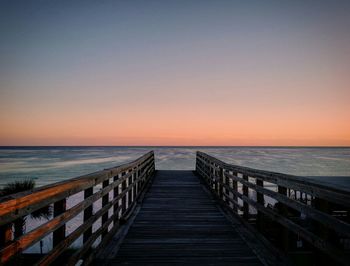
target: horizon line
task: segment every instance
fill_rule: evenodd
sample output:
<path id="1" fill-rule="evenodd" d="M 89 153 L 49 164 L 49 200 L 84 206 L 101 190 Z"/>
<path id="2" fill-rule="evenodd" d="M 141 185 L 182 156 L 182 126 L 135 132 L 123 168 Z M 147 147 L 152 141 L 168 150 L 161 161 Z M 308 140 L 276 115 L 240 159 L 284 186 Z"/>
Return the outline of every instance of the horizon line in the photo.
<path id="1" fill-rule="evenodd" d="M 334 145 L 0 145 L 0 148 L 33 147 L 141 147 L 139 148 L 146 147 L 182 147 L 201 147 L 216 148 L 216 147 L 220 148 L 220 147 L 224 148 L 229 147 L 256 148 L 262 147 L 263 148 L 299 148 L 350 148 L 350 146 Z"/>

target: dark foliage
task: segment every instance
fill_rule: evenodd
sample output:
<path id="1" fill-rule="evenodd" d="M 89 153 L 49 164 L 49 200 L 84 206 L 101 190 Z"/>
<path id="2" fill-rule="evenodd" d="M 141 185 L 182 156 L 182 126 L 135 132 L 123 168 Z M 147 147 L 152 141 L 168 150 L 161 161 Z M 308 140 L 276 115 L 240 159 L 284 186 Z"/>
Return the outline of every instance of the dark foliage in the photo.
<path id="1" fill-rule="evenodd" d="M 14 194 L 34 189 L 35 187 L 35 181 L 31 179 L 27 179 L 27 180 L 16 181 L 6 184 L 0 191 L 0 197 L 4 196 L 8 196 Z M 14 228 L 14 234 L 15 238 L 19 237 L 24 234 L 26 222 L 26 216 L 19 218 L 13 222 Z M 52 210 L 51 206 L 46 206 L 42 208 L 35 211 L 30 214 L 31 217 L 35 219 L 39 219 L 44 218 L 49 219 L 49 218 L 52 214 Z"/>

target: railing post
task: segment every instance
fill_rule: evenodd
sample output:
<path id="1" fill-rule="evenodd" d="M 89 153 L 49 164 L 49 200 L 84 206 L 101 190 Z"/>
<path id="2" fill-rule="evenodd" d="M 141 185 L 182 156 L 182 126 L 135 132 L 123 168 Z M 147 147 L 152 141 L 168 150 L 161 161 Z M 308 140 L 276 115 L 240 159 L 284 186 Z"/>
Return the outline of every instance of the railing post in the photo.
<path id="1" fill-rule="evenodd" d="M 228 171 L 229 170 L 224 169 L 223 176 L 224 174 L 224 183 L 226 187 L 225 190 L 225 201 L 228 207 L 230 207 L 230 203 L 229 199 L 230 195 L 230 190 L 229 192 L 228 188 L 230 185 L 230 180 L 228 176 L 227 177 Z"/>
<path id="2" fill-rule="evenodd" d="M 113 189 L 113 198 L 116 199 L 119 195 L 120 184 Z M 113 214 L 117 214 L 116 213 L 119 212 L 119 200 L 117 200 L 114 205 L 113 208 Z M 119 215 L 118 213 L 115 217 L 114 219 L 113 226 L 117 226 L 115 225 L 119 224 Z M 113 177 L 113 182 L 117 182 L 119 178 L 119 174 Z"/>
<path id="3" fill-rule="evenodd" d="M 224 176 L 224 172 L 222 167 L 220 165 L 217 179 L 218 181 L 218 195 L 220 200 L 224 200 L 223 191 Z"/>
<path id="4" fill-rule="evenodd" d="M 207 181 L 207 183 L 210 189 L 212 188 L 211 176 L 210 167 L 209 163 L 205 157 L 204 159 L 204 165 L 205 163 L 204 167 L 205 167 L 204 171 L 206 174 L 205 178 Z"/>
<path id="5" fill-rule="evenodd" d="M 201 163 L 200 158 L 198 154 L 197 153 L 196 160 L 196 171 L 198 175 L 202 176 L 202 173 L 201 172 L 203 171 L 202 162 Z"/>
<path id="6" fill-rule="evenodd" d="M 152 165 L 152 174 L 151 172 L 152 176 L 155 172 L 155 161 L 154 154 L 152 154 L 152 163 L 151 161 Z"/>
<path id="7" fill-rule="evenodd" d="M 6 224 L 1 226 L 0 227 L 0 247 L 4 247 L 6 244 L 12 240 L 12 224 Z"/>
<path id="8" fill-rule="evenodd" d="M 155 169 L 153 153 L 149 153 L 132 162 L 111 168 L 109 173 L 118 172 L 115 176 L 106 176 L 106 170 L 101 171 L 63 182 L 51 185 L 45 188 L 35 189 L 29 193 L 3 198 L 0 204 L 1 219 L 0 232 L 0 264 L 31 264 L 23 254 L 33 245 L 40 242 L 48 235 L 52 236 L 52 245 L 45 255 L 41 249 L 41 256 L 35 259 L 35 264 L 42 265 L 62 264 L 64 259 L 64 264 L 73 265 L 80 260 L 85 265 L 105 246 L 112 235 L 117 232 L 120 220 L 121 203 L 123 203 L 124 215 L 132 212 L 127 213 L 128 209 L 135 201 L 140 190 L 140 186 L 135 182 L 148 180 Z M 32 214 L 34 217 L 36 210 L 49 206 L 53 211 L 53 217 L 43 223 L 39 223 L 27 233 L 20 229 L 20 221 L 23 229 L 24 217 Z M 83 219 L 70 234 L 66 233 L 67 224 L 75 221 L 75 217 L 83 215 Z M 66 205 L 67 199 L 74 193 L 83 198 L 68 210 Z M 71 251 L 70 246 L 78 240 L 82 240 L 83 244 Z M 112 218 L 108 215 L 113 207 L 113 230 L 108 230 Z M 102 206 L 94 213 L 94 203 L 102 201 Z M 120 175 L 125 176 L 127 170 L 132 171 L 120 184 Z M 93 231 L 92 227 L 101 220 L 101 226 Z M 100 183 L 103 189 L 94 194 L 95 186 L 100 187 Z M 114 198 L 112 203 L 109 196 L 112 189 Z M 123 187 L 123 197 L 120 197 L 121 187 Z M 142 172 L 144 175 L 142 180 L 138 179 Z M 15 222 L 19 229 L 13 230 Z M 117 183 L 111 184 L 111 178 Z M 100 194 L 108 189 L 108 193 Z M 128 191 L 127 185 L 131 186 Z M 20 239 L 13 236 L 17 235 Z M 143 165 L 142 169 L 138 168 Z"/>
<path id="9" fill-rule="evenodd" d="M 129 178 L 128 179 L 128 188 L 130 188 L 132 186 L 133 180 L 133 176 L 132 169 L 129 169 L 128 174 L 130 174 Z M 129 209 L 132 204 L 132 197 L 133 197 L 132 193 L 132 189 L 129 189 L 127 194 L 128 194 L 128 207 Z"/>
<path id="10" fill-rule="evenodd" d="M 214 170 L 215 186 L 215 190 L 216 194 L 219 198 L 220 200 L 221 198 L 220 190 L 221 184 L 221 179 L 220 168 L 218 171 L 216 164 L 214 164 Z"/>
<path id="11" fill-rule="evenodd" d="M 135 169 L 134 178 L 135 185 L 136 191 L 136 198 L 138 198 L 140 193 L 141 193 L 142 189 L 141 180 L 142 179 L 141 176 L 142 176 L 141 171 L 140 165 L 137 165 L 137 168 Z"/>
<path id="12" fill-rule="evenodd" d="M 233 179 L 232 180 L 232 187 L 233 191 L 238 192 L 238 188 L 237 181 Z M 234 203 L 233 205 L 233 209 L 234 213 L 238 214 L 238 205 L 237 207 Z M 236 194 L 232 193 L 232 197 L 235 202 L 238 202 L 238 198 Z M 236 177 L 237 177 L 237 172 L 234 172 L 233 170 L 232 175 Z"/>
<path id="13" fill-rule="evenodd" d="M 334 239 L 332 239 L 332 236 L 330 231 L 327 227 L 323 225 L 318 222 L 314 221 L 313 226 L 317 235 L 318 235 L 323 239 L 332 243 L 332 242 L 337 245 L 339 243 L 334 243 Z M 330 204 L 327 200 L 321 198 L 315 197 L 313 204 L 315 209 L 319 210 L 325 213 L 329 214 L 331 213 Z M 330 262 L 325 254 L 321 253 L 319 249 L 315 248 L 313 248 L 313 252 L 315 260 L 315 263 L 322 264 L 322 263 L 326 264 L 330 264 Z"/>
<path id="14" fill-rule="evenodd" d="M 142 180 L 141 176 L 142 178 L 141 172 L 141 168 L 139 164 L 137 171 L 137 175 L 138 179 L 137 184 L 138 192 L 142 191 Z"/>
<path id="15" fill-rule="evenodd" d="M 85 223 L 93 214 L 93 204 L 92 204 L 84 210 L 84 216 L 83 218 Z M 91 226 L 84 232 L 83 239 L 83 243 L 87 242 L 90 237 L 92 234 L 92 228 Z M 92 195 L 93 195 L 93 187 L 91 187 L 84 190 L 84 199 L 86 199 Z"/>
<path id="16" fill-rule="evenodd" d="M 102 197 L 102 208 L 108 204 L 109 200 L 109 193 L 108 193 Z M 108 218 L 108 210 L 103 214 L 101 220 L 101 227 L 107 222 Z M 102 188 L 106 188 L 109 184 L 109 178 L 102 182 Z M 102 239 L 106 236 L 108 232 L 108 228 L 107 228 L 101 233 Z"/>
<path id="17" fill-rule="evenodd" d="M 281 244 L 284 251 L 287 252 L 289 249 L 289 233 L 288 229 L 281 225 Z M 279 202 L 278 205 L 278 210 L 281 215 L 286 216 L 288 215 L 288 211 L 286 206 L 283 204 Z M 287 188 L 282 186 L 278 186 L 278 193 L 287 196 Z"/>
<path id="18" fill-rule="evenodd" d="M 65 235 L 66 225 L 64 224 L 53 232 L 53 247 L 57 246 L 59 243 L 65 239 Z M 66 199 L 63 199 L 54 203 L 53 212 L 53 216 L 56 217 L 65 212 L 66 210 Z"/>
<path id="19" fill-rule="evenodd" d="M 132 191 L 132 202 L 134 202 L 137 197 L 136 190 L 136 167 L 135 167 L 131 170 L 133 171 L 132 176 L 132 186 L 133 184 Z"/>
<path id="20" fill-rule="evenodd" d="M 257 210 L 257 220 L 256 222 L 258 230 L 261 231 L 263 230 L 263 213 L 261 211 Z M 265 202 L 264 201 L 264 195 L 260 192 L 256 191 L 257 199 L 257 203 L 263 206 L 264 206 Z M 263 188 L 264 187 L 263 180 L 258 178 L 256 178 L 256 185 Z"/>
<path id="21" fill-rule="evenodd" d="M 216 195 L 216 183 L 215 174 L 215 170 L 211 162 L 210 163 L 210 172 L 211 186 L 213 187 L 211 187 L 214 191 Z"/>
<path id="22" fill-rule="evenodd" d="M 243 217 L 244 219 L 248 219 L 249 217 L 249 204 L 247 202 L 243 201 Z M 243 185 L 243 195 L 247 197 L 248 199 L 249 197 L 249 193 L 248 186 L 244 185 Z M 243 174 L 243 180 L 247 181 L 248 183 L 248 179 L 249 180 L 247 175 Z"/>
<path id="23" fill-rule="evenodd" d="M 126 203 L 127 205 L 127 197 L 126 199 L 127 194 L 125 193 L 122 198 L 121 203 L 122 212 L 122 216 L 124 215 L 127 208 Z M 127 187 L 127 180 L 125 179 L 122 183 L 122 193 L 124 193 Z M 122 174 L 122 178 L 124 177 L 126 173 L 124 171 Z"/>
<path id="24" fill-rule="evenodd" d="M 140 167 L 140 175 L 141 179 L 140 180 L 141 186 L 141 190 L 143 190 L 144 186 L 144 166 Z"/>

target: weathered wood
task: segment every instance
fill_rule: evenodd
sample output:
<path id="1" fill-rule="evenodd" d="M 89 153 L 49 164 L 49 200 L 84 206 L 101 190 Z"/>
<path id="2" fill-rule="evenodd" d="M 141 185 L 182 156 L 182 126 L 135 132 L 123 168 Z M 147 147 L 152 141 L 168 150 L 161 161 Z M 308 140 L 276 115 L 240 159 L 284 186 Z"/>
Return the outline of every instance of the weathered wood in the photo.
<path id="1" fill-rule="evenodd" d="M 128 207 L 129 206 L 131 206 L 133 200 L 132 197 L 132 190 L 130 190 L 127 194 Z M 131 186 L 133 184 L 132 180 L 133 182 L 132 177 L 132 173 L 127 179 L 127 186 Z M 131 173 L 132 169 L 131 170 L 130 168 L 129 173 Z"/>
<path id="2" fill-rule="evenodd" d="M 92 211 L 92 203 L 104 196 L 116 186 L 118 186 L 122 180 L 117 180 L 116 182 L 93 194 L 91 190 L 86 192 L 84 201 L 81 202 L 47 222 L 24 235 L 12 242 L 7 246 L 4 249 L 0 250 L 0 256 L 3 262 L 8 260 L 12 256 L 19 252 L 28 248 L 46 236 L 50 233 L 60 228 L 67 222 L 73 218 L 83 210 Z M 92 233 L 92 228 L 90 224 L 84 232 L 84 242 L 86 242 L 89 238 Z M 125 195 L 130 187 L 121 193 L 116 199 L 116 201 Z M 84 223 L 91 217 L 94 215 L 90 214 L 85 216 Z"/>
<path id="3" fill-rule="evenodd" d="M 339 208 L 343 208 L 345 214 L 349 215 L 348 210 L 350 206 L 350 194 L 348 189 L 330 187 L 294 176 L 252 169 L 244 167 L 235 166 L 224 163 L 215 158 L 201 152 L 197 152 L 196 172 L 205 180 L 209 180 L 206 170 L 208 166 L 215 165 L 224 169 L 225 176 L 230 179 L 233 184 L 241 183 L 243 187 L 243 193 L 238 192 L 233 186 L 231 187 L 226 181 L 222 183 L 226 192 L 232 193 L 233 197 L 239 197 L 243 202 L 243 218 L 247 219 L 249 205 L 257 210 L 256 222 L 258 230 L 264 231 L 264 216 L 281 225 L 278 237 L 281 241 L 279 247 L 282 247 L 287 253 L 290 249 L 291 232 L 296 234 L 316 248 L 329 256 L 337 263 L 344 264 L 350 259 L 348 255 L 338 242 L 336 244 L 332 243 L 330 236 L 330 231 L 334 231 L 338 233 L 338 238 L 350 238 L 350 226 L 347 219 L 339 219 L 331 214 L 328 207 L 331 203 L 338 204 Z M 315 222 L 316 226 L 311 229 L 300 225 L 298 223 L 302 224 L 304 219 L 310 219 Z M 264 195 L 268 196 L 277 201 L 274 207 L 269 206 L 265 206 Z M 268 189 L 264 187 L 264 181 L 274 184 L 278 192 Z M 250 197 L 249 188 L 256 192 L 256 200 Z M 315 206 L 311 206 L 307 201 L 314 197 Z M 248 176 L 256 180 L 254 183 L 249 180 Z M 290 191 L 295 191 L 292 198 Z M 218 192 L 214 189 L 212 189 L 213 194 Z M 209 181 L 207 187 L 211 187 Z M 237 176 L 238 172 L 242 178 Z"/>
<path id="4" fill-rule="evenodd" d="M 119 173 L 135 166 L 149 159 L 154 155 L 150 152 L 131 163 L 105 170 L 60 182 L 54 184 L 41 187 L 26 192 L 22 192 L 0 198 L 0 225 L 6 224 L 18 218 L 31 213 L 52 203 L 56 202 L 100 183 L 109 178 L 110 178 Z"/>
<path id="5" fill-rule="evenodd" d="M 113 214 L 117 214 L 113 217 L 115 217 L 114 222 L 113 222 L 115 227 L 118 223 L 119 225 L 119 217 L 120 207 L 119 209 L 120 204 L 119 203 L 120 201 L 118 200 L 113 206 Z M 118 183 L 118 186 L 115 187 L 113 191 L 113 199 L 118 198 L 120 186 Z M 119 179 L 119 175 L 117 175 L 113 177 L 113 182 L 115 182 Z"/>
<path id="6" fill-rule="evenodd" d="M 105 247 L 110 239 L 119 229 L 121 221 L 125 222 L 132 214 L 138 199 L 151 179 L 154 169 L 154 156 L 152 152 L 141 157 L 134 162 L 74 179 L 31 191 L 31 198 L 28 191 L 0 199 L 0 227 L 1 231 L 0 264 L 6 262 L 53 232 L 53 249 L 39 261 L 39 265 L 46 265 L 53 262 L 78 238 L 83 235 L 83 246 L 74 253 L 69 262 L 72 265 L 80 259 L 84 259 L 84 264 L 91 262 L 98 250 Z M 346 264 L 350 257 L 344 252 L 340 241 L 334 241 L 333 232 L 346 240 L 350 237 L 350 231 L 348 215 L 349 203 L 349 191 L 340 188 L 328 187 L 322 184 L 307 181 L 299 177 L 229 165 L 203 153 L 197 152 L 196 170 L 220 202 L 228 207 L 236 216 L 241 209 L 246 222 L 251 224 L 255 223 L 261 232 L 265 231 L 264 216 L 281 226 L 278 237 L 283 238 L 282 245 L 287 253 L 291 250 L 291 235 L 296 234 L 339 264 Z M 223 264 L 242 263 L 244 251 L 239 251 L 240 257 L 233 256 L 237 246 L 223 242 L 210 244 L 206 242 L 214 236 L 230 236 L 228 229 L 221 223 L 216 212 L 213 212 L 213 204 L 211 200 L 203 205 L 204 197 L 195 188 L 192 177 L 189 182 L 174 177 L 174 172 L 172 178 L 166 177 L 166 183 L 156 183 L 152 188 L 155 196 L 147 198 L 138 220 L 132 228 L 137 229 L 137 242 L 131 247 L 127 240 L 124 254 L 113 262 L 121 262 L 123 257 L 132 257 L 131 261 L 136 261 L 152 252 L 155 258 L 162 254 L 169 257 L 166 263 L 178 262 L 178 249 L 182 249 L 181 255 L 196 263 L 210 263 L 201 258 L 208 256 L 220 256 L 230 249 L 231 254 Z M 49 204 L 54 204 L 54 218 L 13 240 L 10 225 L 17 219 Z M 65 234 L 65 224 L 81 212 L 84 212 L 84 223 L 67 236 Z M 84 200 L 67 210 L 65 206 L 67 197 L 84 190 Z M 184 245 L 177 241 L 169 243 L 164 241 L 181 235 L 190 237 L 188 244 Z M 102 208 L 93 215 L 93 203 L 102 198 Z M 264 195 L 278 201 L 274 206 L 265 206 Z M 311 219 L 314 224 L 311 228 L 303 225 L 302 219 Z M 101 226 L 92 233 L 92 225 L 101 217 Z M 96 249 L 91 249 L 92 244 L 101 236 L 101 241 Z M 264 180 L 276 186 L 277 192 L 268 186 L 264 187 Z M 156 260 L 147 260 L 149 264 L 165 261 L 161 258 Z M 193 236 L 204 233 L 203 238 L 194 241 Z M 93 187 L 101 184 L 102 188 L 94 193 Z M 333 214 L 343 210 L 342 218 Z M 209 253 L 216 247 L 221 253 Z M 109 194 L 112 190 L 114 199 L 109 200 Z M 238 191 L 238 184 L 242 184 L 243 191 Z M 114 209 L 112 216 L 107 215 L 110 209 Z M 335 211 L 331 211 L 330 206 L 337 206 Z M 249 216 L 249 208 L 254 211 Z M 182 181 L 186 183 L 177 188 Z M 242 200 L 243 208 L 239 207 Z M 165 240 L 157 243 L 161 239 Z"/>
<path id="7" fill-rule="evenodd" d="M 223 175 L 223 180 L 225 181 L 223 181 L 226 186 L 229 186 L 230 185 L 230 181 L 228 177 L 226 176 L 226 172 L 228 171 L 224 170 Z M 229 200 L 230 196 L 229 194 L 231 193 L 229 191 L 225 189 L 225 191 L 224 200 L 225 200 L 227 205 L 229 205 L 230 199 Z"/>
<path id="8" fill-rule="evenodd" d="M 292 231 L 296 234 L 298 234 L 304 239 L 316 247 L 324 251 L 335 260 L 343 265 L 347 265 L 346 261 L 350 260 L 347 255 L 346 255 L 340 250 L 332 244 L 325 241 L 321 238 L 301 226 L 297 224 L 285 217 L 281 215 L 277 212 L 262 205 L 236 191 L 231 191 L 234 193 L 241 199 L 245 202 L 252 206 L 266 215 L 273 220 L 285 226 L 288 230 Z"/>
<path id="9" fill-rule="evenodd" d="M 125 195 L 132 189 L 132 185 L 126 189 L 110 202 L 108 202 L 105 206 L 92 216 L 79 227 L 72 233 L 63 241 L 48 253 L 37 265 L 47 265 L 54 261 L 62 252 L 66 249 L 82 234 L 92 226 L 92 224 L 105 214 L 106 214 L 111 207 L 118 202 L 120 198 L 125 198 Z M 103 224 L 101 228 L 94 233 L 90 235 L 89 239 L 86 241 L 81 249 L 81 253 L 78 250 L 75 254 L 76 257 L 72 258 L 72 261 L 76 261 L 80 259 L 79 255 L 81 254 L 85 254 L 90 247 L 100 234 L 106 230 L 111 222 L 115 219 L 119 210 L 115 213 Z M 108 235 L 113 235 L 118 227 L 115 223 L 114 228 Z M 108 237 L 106 234 L 104 238 Z"/>
<path id="10" fill-rule="evenodd" d="M 291 208 L 296 210 L 313 219 L 314 219 L 338 232 L 350 237 L 350 225 L 342 220 L 337 219 L 318 210 L 302 203 L 298 201 L 293 200 L 280 193 L 275 192 L 271 190 L 260 187 L 243 179 L 233 175 L 227 174 L 225 175 L 237 182 L 241 183 L 245 186 L 255 190 L 261 194 L 267 195 L 275 199 Z M 228 187 L 226 188 L 233 193 L 237 198 L 238 193 Z M 201 172 L 202 174 L 205 172 Z"/>
<path id="11" fill-rule="evenodd" d="M 203 157 L 204 155 L 207 160 L 213 161 L 227 170 L 245 174 L 257 178 L 279 185 L 304 192 L 315 197 L 322 198 L 331 202 L 337 203 L 344 206 L 350 207 L 350 189 L 330 186 L 312 181 L 308 180 L 307 178 L 285 174 L 261 170 L 254 169 L 246 167 L 231 165 L 223 162 L 211 156 L 201 152 L 197 152 L 197 157 L 195 158 L 204 162 Z"/>
<path id="12" fill-rule="evenodd" d="M 280 244 L 284 251 L 287 252 L 288 252 L 289 248 L 289 231 L 287 227 L 282 226 L 280 230 L 281 232 L 280 239 Z M 287 208 L 283 203 L 279 202 L 278 208 L 278 212 L 283 216 L 288 216 L 288 212 Z M 278 186 L 278 193 L 286 197 L 287 193 L 287 189 L 286 187 Z"/>
<path id="13" fill-rule="evenodd" d="M 135 183 L 134 187 L 133 185 L 132 194 L 132 202 L 134 202 L 136 197 L 136 185 L 137 187 L 136 180 L 136 169 L 133 169 L 132 179 L 132 183 L 136 182 Z"/>
<path id="14" fill-rule="evenodd" d="M 263 215 L 263 213 L 261 211 L 257 210 L 257 226 L 260 231 L 264 230 Z M 264 194 L 257 190 L 256 189 L 257 197 L 257 203 L 258 203 L 264 206 L 265 203 L 264 198 Z M 256 181 L 256 186 L 261 187 L 263 188 L 264 184 L 263 180 L 257 178 Z"/>
<path id="15" fill-rule="evenodd" d="M 231 178 L 232 186 L 232 190 L 237 192 L 238 188 L 238 184 L 236 180 L 232 179 Z M 238 199 L 236 194 L 234 193 L 232 193 L 233 197 L 233 200 L 238 203 Z M 237 204 L 237 208 L 234 207 L 233 209 L 234 213 L 238 214 L 236 213 L 238 213 L 238 209 L 240 208 L 239 204 Z M 232 175 L 234 176 L 237 176 L 237 173 L 235 172 L 234 171 Z"/>
<path id="16" fill-rule="evenodd" d="M 122 209 L 121 207 L 122 212 L 122 215 L 124 215 L 126 211 L 127 207 L 127 196 L 126 194 L 122 197 L 121 202 Z M 127 187 L 127 180 L 125 179 L 122 183 L 121 185 L 122 189 L 123 192 Z M 125 174 L 125 173 L 124 171 L 122 174 L 122 178 Z"/>
<path id="17" fill-rule="evenodd" d="M 109 247 L 104 262 L 108 265 L 183 265 L 261 265 L 260 261 L 235 230 L 200 184 L 199 179 L 190 171 L 158 171 L 135 219 L 119 249 L 114 252 L 113 247 Z M 110 252 L 117 256 L 109 257 Z M 99 265 L 99 260 L 94 263 Z"/>
<path id="18" fill-rule="evenodd" d="M 59 228 L 53 231 L 53 245 L 54 247 L 65 238 L 65 232 L 66 228 L 65 224 L 62 224 Z M 60 215 L 66 211 L 66 199 L 64 199 L 54 203 L 54 217 L 56 217 Z"/>
<path id="19" fill-rule="evenodd" d="M 243 211 L 243 207 L 241 207 L 237 201 L 229 197 L 229 194 L 225 194 L 227 200 L 234 205 L 233 208 L 234 209 Z M 226 188 L 227 192 L 229 192 L 232 190 L 228 189 L 228 186 L 227 185 L 223 186 Z"/>
<path id="20" fill-rule="evenodd" d="M 90 219 L 92 217 L 93 213 L 93 207 L 92 203 L 84 210 L 84 214 L 83 219 L 84 223 Z M 84 232 L 83 237 L 83 242 L 85 243 L 90 237 L 92 233 L 92 226 L 91 226 Z M 86 201 L 86 199 L 93 195 L 93 187 L 89 188 L 84 191 L 84 201 Z"/>
<path id="21" fill-rule="evenodd" d="M 53 232 L 53 249 L 38 262 L 39 265 L 46 265 L 54 261 L 61 254 L 79 237 L 83 235 L 83 249 L 79 254 L 85 254 L 93 242 L 97 237 L 102 236 L 102 239 L 107 238 L 118 229 L 120 218 L 127 219 L 127 216 L 119 217 L 119 201 L 128 194 L 131 195 L 135 188 L 135 184 L 142 179 L 147 183 L 153 173 L 154 165 L 154 153 L 150 152 L 131 163 L 105 170 L 89 175 L 58 183 L 31 191 L 30 198 L 28 192 L 20 193 L 4 198 L 0 198 L 0 220 L 1 228 L 10 228 L 9 224 L 23 215 L 26 215 L 48 204 L 54 203 L 54 218 L 19 237 L 13 241 L 6 241 L 0 251 L 0 264 L 5 263 L 10 260 L 13 256 L 25 250 L 52 232 Z M 84 213 L 84 223 L 67 236 L 65 234 L 65 225 L 69 221 L 83 211 Z M 66 209 L 66 197 L 84 190 L 84 200 L 67 210 Z M 93 215 L 93 203 L 102 198 L 102 208 Z M 93 223 L 101 218 L 101 227 L 92 234 L 92 227 Z M 119 193 L 119 186 L 131 178 L 135 182 L 131 182 Z M 123 212 L 129 211 L 129 207 L 133 206 L 137 195 L 133 195 L 130 199 L 129 205 Z M 133 178 L 135 171 L 140 168 L 146 171 L 136 179 Z M 102 183 L 102 189 L 94 193 L 94 186 Z M 113 200 L 109 202 L 109 192 L 113 190 L 114 196 Z M 113 215 L 108 218 L 108 212 L 112 207 L 114 211 Z M 113 226 L 112 230 L 108 232 L 108 227 L 113 220 Z M 110 177 L 113 177 L 113 182 L 109 183 Z M 127 174 L 120 176 L 122 172 Z M 139 189 L 139 194 L 143 191 Z"/>
<path id="22" fill-rule="evenodd" d="M 0 226 L 0 248 L 4 246 L 9 242 L 12 240 L 12 226 L 11 224 L 7 224 L 7 225 Z"/>
<path id="23" fill-rule="evenodd" d="M 107 203 L 109 204 L 99 210 L 96 214 L 92 216 L 85 222 L 71 233 L 64 241 L 62 241 L 55 247 L 42 259 L 38 262 L 38 265 L 48 265 L 51 263 L 79 237 L 87 230 L 91 227 L 94 222 L 98 220 L 101 216 L 107 212 L 110 207 L 111 207 L 112 203 Z M 85 242 L 83 248 L 88 248 L 92 245 L 87 245 L 91 243 L 90 239 L 93 235 L 92 233 L 91 235 L 87 242 Z"/>
<path id="24" fill-rule="evenodd" d="M 105 221 L 105 223 L 99 229 L 94 232 L 86 243 L 84 243 L 83 247 L 75 252 L 70 258 L 67 264 L 72 266 L 76 264 L 78 260 L 84 256 L 90 249 L 92 245 L 97 239 L 108 227 L 114 220 L 118 218 L 118 211 L 120 210 L 120 206 L 115 213 Z M 116 229 L 117 229 L 118 225 L 116 223 L 111 230 Z M 113 200 L 112 204 L 117 201 L 118 200 Z M 106 237 L 107 236 L 103 237 L 106 238 Z"/>
<path id="25" fill-rule="evenodd" d="M 109 193 L 108 193 L 102 197 L 102 208 L 108 204 L 109 200 Z M 102 215 L 101 222 L 101 226 L 102 226 L 107 222 L 108 218 L 108 211 Z M 103 183 L 102 187 L 104 188 L 108 187 L 109 183 L 109 180 L 105 180 Z M 101 235 L 103 239 L 106 235 L 107 235 L 108 231 L 107 229 L 101 232 L 103 233 Z"/>
<path id="26" fill-rule="evenodd" d="M 250 218 L 249 217 L 249 205 L 248 203 L 244 201 L 243 206 L 243 217 L 246 219 Z M 248 186 L 244 185 L 243 186 L 243 195 L 247 197 L 248 197 L 249 193 L 248 195 Z M 243 180 L 248 181 L 248 177 L 245 173 L 243 176 Z"/>
<path id="27" fill-rule="evenodd" d="M 231 178 L 241 183 L 250 188 L 256 190 L 260 194 L 269 196 L 297 211 L 302 213 L 307 216 L 318 221 L 324 225 L 329 227 L 338 232 L 350 237 L 350 226 L 349 224 L 330 215 L 320 211 L 316 208 L 312 208 L 311 206 L 304 204 L 296 200 L 289 198 L 284 194 L 279 193 L 256 185 L 252 183 L 248 182 L 237 177 L 232 175 L 227 175 Z"/>
<path id="28" fill-rule="evenodd" d="M 313 233 L 312 233 L 303 227 L 293 222 L 287 218 L 263 206 L 244 196 L 241 198 L 246 201 L 256 208 L 263 212 L 264 214 L 269 216 L 273 220 L 281 224 L 296 234 L 298 234 L 304 239 L 316 247 L 327 253 L 331 257 L 337 262 L 345 266 L 349 260 L 349 256 L 347 255 L 341 250 L 330 243 L 324 240 Z"/>

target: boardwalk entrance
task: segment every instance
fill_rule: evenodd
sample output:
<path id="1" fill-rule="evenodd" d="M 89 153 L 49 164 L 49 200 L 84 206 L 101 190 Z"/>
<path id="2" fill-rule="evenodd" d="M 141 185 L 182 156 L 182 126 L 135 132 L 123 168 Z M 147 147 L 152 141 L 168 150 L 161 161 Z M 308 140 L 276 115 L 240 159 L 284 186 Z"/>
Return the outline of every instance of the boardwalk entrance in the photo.
<path id="1" fill-rule="evenodd" d="M 112 246 L 108 251 L 110 258 L 107 265 L 206 265 L 262 265 L 256 256 L 239 235 L 217 206 L 215 202 L 200 183 L 199 179 L 190 171 L 158 171 L 150 188 L 146 195 L 141 208 L 121 245 L 118 251 Z"/>

